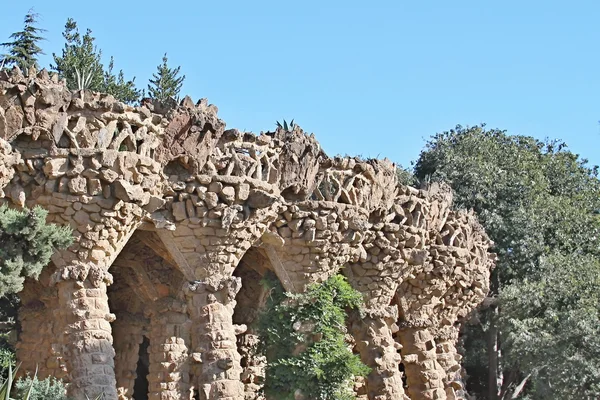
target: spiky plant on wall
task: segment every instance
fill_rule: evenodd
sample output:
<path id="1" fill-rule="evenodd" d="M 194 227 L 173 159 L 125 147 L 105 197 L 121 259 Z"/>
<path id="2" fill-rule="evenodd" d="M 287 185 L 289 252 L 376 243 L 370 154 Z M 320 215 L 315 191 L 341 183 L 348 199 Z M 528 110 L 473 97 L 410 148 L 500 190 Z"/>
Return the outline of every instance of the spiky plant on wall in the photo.
<path id="1" fill-rule="evenodd" d="M 284 119 L 282 124 L 278 121 L 276 121 L 276 125 L 278 129 L 282 129 L 287 132 L 291 132 L 292 131 L 298 126 L 294 121 L 294 119 L 292 119 L 288 126 L 288 124 L 286 120 Z"/>

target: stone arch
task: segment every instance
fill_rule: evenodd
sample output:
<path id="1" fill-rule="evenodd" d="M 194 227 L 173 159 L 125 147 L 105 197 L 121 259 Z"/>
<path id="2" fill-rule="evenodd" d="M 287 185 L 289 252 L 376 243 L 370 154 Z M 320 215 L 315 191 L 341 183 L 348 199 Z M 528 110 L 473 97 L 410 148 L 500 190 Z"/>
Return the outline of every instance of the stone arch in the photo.
<path id="1" fill-rule="evenodd" d="M 160 245 L 160 238 L 153 232 L 137 230 L 133 235 L 113 264 L 111 270 L 116 283 L 109 288 L 108 294 L 111 311 L 116 314 L 116 320 L 113 324 L 115 356 L 115 366 L 119 399 L 150 400 L 166 398 L 179 399 L 189 393 L 190 387 L 189 359 L 190 337 L 189 320 L 184 299 L 179 289 L 186 280 L 166 251 Z"/>
<path id="2" fill-rule="evenodd" d="M 260 282 L 268 272 L 276 272 L 261 247 L 251 247 L 242 258 L 232 275 L 241 279 L 241 288 L 236 297 L 236 304 L 233 315 L 233 323 L 237 328 L 237 348 L 240 356 L 241 374 L 241 380 L 244 385 L 244 394 L 246 399 L 259 399 L 259 392 L 265 376 L 264 372 L 265 360 L 255 355 L 253 351 L 259 340 L 257 333 L 253 326 L 266 302 L 269 290 Z"/>

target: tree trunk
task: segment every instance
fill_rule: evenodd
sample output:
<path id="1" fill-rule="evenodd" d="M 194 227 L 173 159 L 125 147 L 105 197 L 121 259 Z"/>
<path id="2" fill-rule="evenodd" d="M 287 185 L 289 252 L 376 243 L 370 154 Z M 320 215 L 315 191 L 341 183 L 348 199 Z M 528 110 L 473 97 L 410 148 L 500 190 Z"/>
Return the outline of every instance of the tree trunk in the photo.
<path id="1" fill-rule="evenodd" d="M 496 325 L 496 321 L 497 309 L 493 309 L 492 312 L 491 322 L 487 332 L 487 342 L 488 364 L 488 400 L 498 400 L 499 386 L 499 367 L 500 351 L 498 337 L 498 329 Z"/>

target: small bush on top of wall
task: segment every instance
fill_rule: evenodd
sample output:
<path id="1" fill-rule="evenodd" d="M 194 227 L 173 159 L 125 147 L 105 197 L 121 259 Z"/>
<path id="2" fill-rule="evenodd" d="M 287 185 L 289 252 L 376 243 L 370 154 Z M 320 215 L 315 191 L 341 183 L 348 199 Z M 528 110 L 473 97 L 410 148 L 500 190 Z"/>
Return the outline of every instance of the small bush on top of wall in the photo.
<path id="1" fill-rule="evenodd" d="M 350 286 L 342 275 L 333 276 L 323 283 L 310 286 L 306 292 L 301 294 L 286 293 L 275 276 L 266 276 L 263 282 L 270 289 L 266 305 L 261 313 L 257 326 L 261 341 L 257 350 L 267 358 L 266 374 L 264 390 L 269 399 L 286 400 L 302 398 L 308 400 L 345 400 L 355 398 L 351 388 L 355 377 L 367 375 L 370 371 L 350 349 L 345 339 L 347 310 L 353 309 L 360 310 L 363 304 L 362 296 Z"/>

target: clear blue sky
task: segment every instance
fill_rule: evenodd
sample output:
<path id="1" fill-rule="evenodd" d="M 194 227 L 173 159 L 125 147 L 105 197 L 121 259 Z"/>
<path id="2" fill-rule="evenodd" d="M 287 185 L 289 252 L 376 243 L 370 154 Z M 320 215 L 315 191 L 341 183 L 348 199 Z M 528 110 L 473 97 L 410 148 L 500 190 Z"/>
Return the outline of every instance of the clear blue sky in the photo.
<path id="1" fill-rule="evenodd" d="M 165 51 L 187 76 L 183 90 L 195 99 L 206 97 L 217 106 L 228 126 L 257 132 L 272 129 L 276 120 L 295 118 L 306 131 L 314 132 L 329 155 L 344 154 L 389 158 L 405 165 L 416 159 L 428 136 L 456 126 L 486 123 L 490 127 L 506 129 L 511 133 L 565 139 L 572 151 L 600 165 L 600 4 L 599 0 L 414 1 L 209 1 L 55 1 L 3 2 L 0 18 L 0 40 L 22 27 L 22 17 L 32 5 L 42 17 L 40 25 L 48 31 L 43 64 L 49 64 L 51 52 L 59 52 L 63 45 L 61 34 L 67 17 L 76 18 L 81 29 L 91 28 L 106 58 L 113 54 L 117 66 L 145 87 Z"/>

